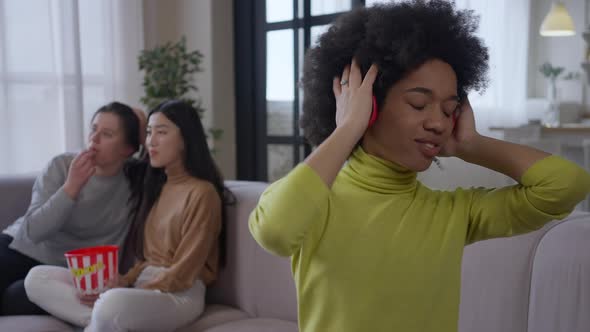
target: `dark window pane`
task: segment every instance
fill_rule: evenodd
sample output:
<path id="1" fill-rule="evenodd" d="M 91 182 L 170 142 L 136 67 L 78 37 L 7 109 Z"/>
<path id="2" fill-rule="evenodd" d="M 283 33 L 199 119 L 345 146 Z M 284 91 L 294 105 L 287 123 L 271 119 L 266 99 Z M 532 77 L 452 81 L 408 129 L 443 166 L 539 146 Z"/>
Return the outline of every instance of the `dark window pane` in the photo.
<path id="1" fill-rule="evenodd" d="M 271 101 L 267 100 L 267 134 L 271 136 L 289 136 L 293 135 L 293 101 Z"/>
<path id="2" fill-rule="evenodd" d="M 293 145 L 286 145 L 268 144 L 268 162 L 267 167 L 268 181 L 273 182 L 279 179 L 288 173 L 292 169 L 294 165 L 293 156 Z"/>

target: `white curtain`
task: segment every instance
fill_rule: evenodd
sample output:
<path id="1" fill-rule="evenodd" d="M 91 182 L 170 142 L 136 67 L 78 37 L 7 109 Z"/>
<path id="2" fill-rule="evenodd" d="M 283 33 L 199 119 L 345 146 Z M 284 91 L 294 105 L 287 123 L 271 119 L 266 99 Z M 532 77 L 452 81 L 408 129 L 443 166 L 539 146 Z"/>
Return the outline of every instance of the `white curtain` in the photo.
<path id="1" fill-rule="evenodd" d="M 490 57 L 489 86 L 484 94 L 472 93 L 469 97 L 475 112 L 478 130 L 482 133 L 487 133 L 489 126 L 515 126 L 526 122 L 526 108 L 527 60 L 528 54 L 530 15 L 530 0 L 455 0 L 457 7 L 461 9 L 470 9 L 480 16 L 480 22 L 477 34 L 488 48 Z M 366 0 L 367 6 L 379 3 L 387 3 L 393 0 Z"/>
<path id="2" fill-rule="evenodd" d="M 484 95 L 474 94 L 470 97 L 476 115 L 478 130 L 483 133 L 491 126 L 515 126 L 526 122 L 526 93 L 530 14 L 530 0 L 456 0 L 457 7 L 474 10 L 480 17 L 480 25 L 478 33 L 488 48 L 490 57 L 489 86 Z"/>
<path id="3" fill-rule="evenodd" d="M 0 0 L 0 174 L 26 173 L 40 171 L 53 156 L 66 151 L 75 151 L 84 147 L 91 115 L 100 106 L 114 100 L 138 106 L 141 93 L 141 79 L 137 63 L 137 56 L 143 47 L 143 5 L 141 0 Z"/>

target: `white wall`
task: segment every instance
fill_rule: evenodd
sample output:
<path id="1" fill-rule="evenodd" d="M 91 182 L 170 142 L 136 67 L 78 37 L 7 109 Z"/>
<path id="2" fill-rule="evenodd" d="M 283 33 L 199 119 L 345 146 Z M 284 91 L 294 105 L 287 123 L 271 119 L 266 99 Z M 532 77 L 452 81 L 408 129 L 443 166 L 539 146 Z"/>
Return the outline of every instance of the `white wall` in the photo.
<path id="1" fill-rule="evenodd" d="M 202 64 L 203 72 L 197 74 L 195 82 L 199 90 L 193 97 L 199 97 L 205 110 L 203 123 L 206 128 L 213 127 L 223 129 L 224 133 L 222 139 L 214 144 L 217 151 L 215 158 L 226 179 L 234 179 L 236 174 L 235 143 L 235 122 L 234 118 L 235 108 L 234 78 L 233 61 L 233 5 L 231 0 L 144 0 L 144 18 L 145 44 L 147 48 L 170 41 L 178 41 L 184 34 L 187 38 L 187 48 L 192 49 L 198 49 L 204 56 Z"/>
<path id="2" fill-rule="evenodd" d="M 576 36 L 566 37 L 542 37 L 539 33 L 539 29 L 544 18 L 551 9 L 552 0 L 531 0 L 531 20 L 529 44 L 530 48 L 528 70 L 528 98 L 544 98 L 546 94 L 546 81 L 537 68 L 548 60 L 552 65 L 565 67 L 567 71 L 576 71 L 582 74 L 580 81 L 562 81 L 558 82 L 559 95 L 562 100 L 582 103 L 584 92 L 587 88 L 585 73 L 580 65 L 583 61 L 585 55 L 586 45 L 581 35 L 586 30 L 585 0 L 565 0 L 564 3 L 574 21 L 576 32 Z M 586 101 L 587 106 L 590 101 Z"/>
<path id="3" fill-rule="evenodd" d="M 214 127 L 222 129 L 223 133 L 222 139 L 215 144 L 217 151 L 216 159 L 223 172 L 226 179 L 236 179 L 236 162 L 235 114 L 236 110 L 235 97 L 234 44 L 233 23 L 233 0 L 212 0 L 212 52 L 214 56 L 212 66 L 212 87 L 212 97 L 213 123 Z"/>

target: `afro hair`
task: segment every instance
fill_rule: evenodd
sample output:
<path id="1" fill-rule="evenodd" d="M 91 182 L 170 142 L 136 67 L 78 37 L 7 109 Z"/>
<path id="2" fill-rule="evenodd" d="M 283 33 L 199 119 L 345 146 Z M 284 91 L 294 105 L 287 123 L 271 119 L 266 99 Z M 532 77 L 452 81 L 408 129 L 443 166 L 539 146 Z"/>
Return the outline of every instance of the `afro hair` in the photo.
<path id="1" fill-rule="evenodd" d="M 338 17 L 330 29 L 319 38 L 317 45 L 309 50 L 306 55 L 303 75 L 301 83 L 304 91 L 303 111 L 300 121 L 300 125 L 309 143 L 319 146 L 336 128 L 335 117 L 336 105 L 332 87 L 333 78 L 341 75 L 345 66 L 351 63 L 353 56 L 357 60 L 364 75 L 372 63 L 378 64 L 379 73 L 372 90 L 380 107 L 383 102 L 390 87 L 409 73 L 428 61 L 434 59 L 439 59 L 449 64 L 453 69 L 457 77 L 459 95 L 463 96 L 470 90 L 483 91 L 487 85 L 488 52 L 482 41 L 475 35 L 480 18 L 470 10 L 457 10 L 453 2 L 441 0 L 411 0 L 403 2 L 355 9 Z"/>

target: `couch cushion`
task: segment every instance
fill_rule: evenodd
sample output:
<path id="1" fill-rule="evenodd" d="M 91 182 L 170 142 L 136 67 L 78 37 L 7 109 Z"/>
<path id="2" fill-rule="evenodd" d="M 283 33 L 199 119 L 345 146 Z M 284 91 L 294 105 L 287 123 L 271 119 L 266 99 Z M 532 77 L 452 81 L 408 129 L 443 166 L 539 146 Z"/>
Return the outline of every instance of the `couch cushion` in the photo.
<path id="1" fill-rule="evenodd" d="M 74 332 L 74 329 L 68 325 L 50 316 L 0 316 L 0 331 L 21 332 Z"/>
<path id="2" fill-rule="evenodd" d="M 250 319 L 240 320 L 216 326 L 205 331 L 206 332 L 298 332 L 297 323 L 275 319 L 259 318 L 254 319 Z"/>
<path id="3" fill-rule="evenodd" d="M 2 201 L 0 204 L 0 231 L 8 226 L 25 213 L 30 203 L 32 188 L 35 179 L 35 175 L 22 175 L 18 176 L 6 176 L 0 177 L 0 197 L 2 197 Z"/>
<path id="4" fill-rule="evenodd" d="M 271 254 L 258 247 L 256 254 L 255 267 L 257 272 L 255 282 L 252 286 L 257 292 L 256 297 L 256 306 L 255 317 L 263 317 L 274 318 L 296 322 L 297 320 L 297 300 L 296 289 L 291 270 L 290 258 L 277 257 Z"/>
<path id="5" fill-rule="evenodd" d="M 475 243 L 466 247 L 463 254 L 459 332 L 518 332 L 527 331 L 527 322 L 531 268 L 536 249 L 539 242 L 544 235 L 557 225 L 557 222 L 551 222 L 541 229 L 527 234 L 513 237 L 492 239 Z"/>
<path id="6" fill-rule="evenodd" d="M 247 222 L 249 214 L 256 204 L 259 196 L 265 188 L 265 184 L 252 182 L 248 185 L 237 183 L 226 182 L 226 186 L 232 191 L 236 198 L 236 204 L 227 208 L 228 216 L 226 238 L 226 263 L 220 269 L 217 281 L 207 289 L 207 303 L 222 304 L 241 309 L 253 317 L 255 312 L 254 303 L 255 293 L 252 288 L 255 271 L 253 264 L 255 257 L 254 253 L 257 245 L 249 235 Z"/>
<path id="7" fill-rule="evenodd" d="M 248 315 L 243 311 L 223 305 L 208 305 L 203 313 L 196 322 L 178 330 L 178 332 L 201 332 L 215 326 L 223 324 L 242 319 L 247 319 Z"/>
<path id="8" fill-rule="evenodd" d="M 264 251 L 255 241 L 250 234 L 248 226 L 248 218 L 251 212 L 255 207 L 261 194 L 266 187 L 267 183 L 237 181 L 227 181 L 226 184 L 236 197 L 238 203 L 228 209 L 227 252 L 227 265 L 220 270 L 218 281 L 208 289 L 208 303 L 214 303 L 227 305 L 238 308 L 246 312 L 249 316 L 285 319 L 295 322 L 297 318 L 297 307 L 295 287 L 292 278 L 289 259 L 274 256 Z"/>

